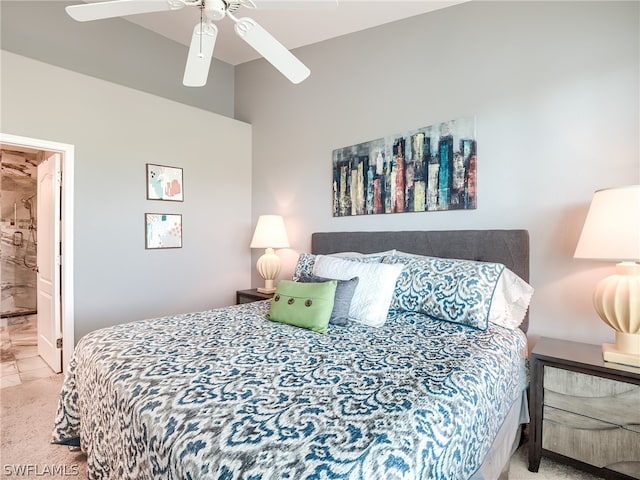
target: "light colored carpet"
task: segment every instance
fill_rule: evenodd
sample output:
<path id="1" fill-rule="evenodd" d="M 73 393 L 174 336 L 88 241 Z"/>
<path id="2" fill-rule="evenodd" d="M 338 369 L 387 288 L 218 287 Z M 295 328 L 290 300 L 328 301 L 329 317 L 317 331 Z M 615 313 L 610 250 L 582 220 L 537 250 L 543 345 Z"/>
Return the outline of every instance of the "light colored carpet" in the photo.
<path id="1" fill-rule="evenodd" d="M 86 458 L 83 453 L 70 451 L 68 447 L 50 444 L 57 405 L 57 401 L 64 375 L 55 375 L 49 377 L 6 388 L 0 390 L 1 415 L 0 430 L 0 461 L 3 470 L 0 475 L 7 475 L 6 469 L 29 469 L 30 475 L 18 475 L 18 471 L 14 470 L 11 476 L 23 478 L 86 478 Z M 594 480 L 598 478 L 544 458 L 537 474 L 527 470 L 527 445 L 523 444 L 513 456 L 510 468 L 510 480 Z M 56 471 L 57 475 L 49 474 Z"/>
<path id="2" fill-rule="evenodd" d="M 86 456 L 80 452 L 71 452 L 68 447 L 51 444 L 53 425 L 57 408 L 57 399 L 65 376 L 61 374 L 23 383 L 19 385 L 0 389 L 1 416 L 0 427 L 0 462 L 2 466 L 2 474 L 8 477 L 27 478 L 86 478 Z"/>
<path id="3" fill-rule="evenodd" d="M 561 464 L 547 458 L 542 457 L 539 472 L 535 473 L 529 471 L 527 467 L 528 463 L 528 444 L 525 443 L 516 451 L 511 460 L 509 479 L 512 480 L 597 480 L 600 478 L 573 468 L 567 465 Z"/>

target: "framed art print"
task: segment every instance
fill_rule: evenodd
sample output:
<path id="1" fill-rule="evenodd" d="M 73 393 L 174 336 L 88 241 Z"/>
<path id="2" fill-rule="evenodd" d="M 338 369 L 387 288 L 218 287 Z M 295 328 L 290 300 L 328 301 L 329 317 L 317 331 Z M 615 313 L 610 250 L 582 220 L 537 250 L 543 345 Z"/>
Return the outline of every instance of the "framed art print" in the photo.
<path id="1" fill-rule="evenodd" d="M 182 214 L 167 214 L 145 213 L 145 249 L 152 249 L 182 248 Z"/>
<path id="2" fill-rule="evenodd" d="M 477 146 L 475 117 L 462 117 L 456 119 L 342 148 L 333 151 L 333 217 L 410 212 L 422 212 L 477 209 Z"/>
<path id="3" fill-rule="evenodd" d="M 147 188 L 147 199 L 152 200 L 184 201 L 183 188 L 183 169 L 178 167 L 173 167 L 151 164 L 146 164 Z"/>

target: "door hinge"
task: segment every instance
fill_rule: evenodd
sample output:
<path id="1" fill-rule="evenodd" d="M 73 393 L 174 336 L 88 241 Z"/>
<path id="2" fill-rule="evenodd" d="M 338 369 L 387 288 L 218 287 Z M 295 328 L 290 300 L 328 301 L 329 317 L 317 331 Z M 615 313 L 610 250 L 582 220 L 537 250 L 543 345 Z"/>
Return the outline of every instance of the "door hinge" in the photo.
<path id="1" fill-rule="evenodd" d="M 56 341 L 56 348 L 62 348 L 63 344 L 63 340 L 62 338 L 58 338 Z"/>
<path id="2" fill-rule="evenodd" d="M 60 171 L 56 171 L 56 182 L 57 186 L 61 186 L 62 184 L 62 172 Z"/>

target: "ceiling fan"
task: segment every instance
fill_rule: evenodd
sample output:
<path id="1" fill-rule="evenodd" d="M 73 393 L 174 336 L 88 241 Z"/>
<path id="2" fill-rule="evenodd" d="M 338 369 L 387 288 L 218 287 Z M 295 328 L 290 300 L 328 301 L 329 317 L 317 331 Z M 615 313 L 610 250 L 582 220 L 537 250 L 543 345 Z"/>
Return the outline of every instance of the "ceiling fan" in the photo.
<path id="1" fill-rule="evenodd" d="M 257 8 L 253 0 L 113 0 L 96 3 L 90 3 L 68 6 L 64 9 L 74 19 L 82 22 L 138 14 L 176 10 L 186 7 L 196 7 L 200 9 L 200 21 L 194 27 L 187 58 L 183 81 L 184 86 L 198 87 L 206 84 L 218 31 L 215 23 L 227 17 L 235 22 L 234 28 L 237 35 L 253 48 L 294 84 L 300 83 L 310 75 L 310 70 L 266 30 L 249 17 L 236 18 L 235 13 L 240 7 Z M 331 1 L 336 6 L 336 0 Z"/>

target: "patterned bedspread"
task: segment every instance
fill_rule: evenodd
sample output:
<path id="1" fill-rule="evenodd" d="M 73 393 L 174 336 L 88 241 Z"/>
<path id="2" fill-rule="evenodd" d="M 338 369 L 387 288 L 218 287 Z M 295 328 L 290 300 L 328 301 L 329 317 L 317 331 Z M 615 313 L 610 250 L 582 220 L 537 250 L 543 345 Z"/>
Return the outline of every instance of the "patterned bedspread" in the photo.
<path id="1" fill-rule="evenodd" d="M 252 479 L 467 479 L 481 464 L 509 408 L 524 389 L 526 338 L 520 330 L 511 331 L 497 326 L 481 331 L 411 313 L 392 313 L 384 327 L 374 328 L 355 323 L 342 327 L 332 326 L 326 335 L 264 320 L 269 300 L 203 312 L 135 322 L 95 331 L 82 338 L 77 346 L 63 386 L 53 436 L 55 442 L 64 443 L 79 437 L 88 459 L 89 478 L 146 479 Z"/>

